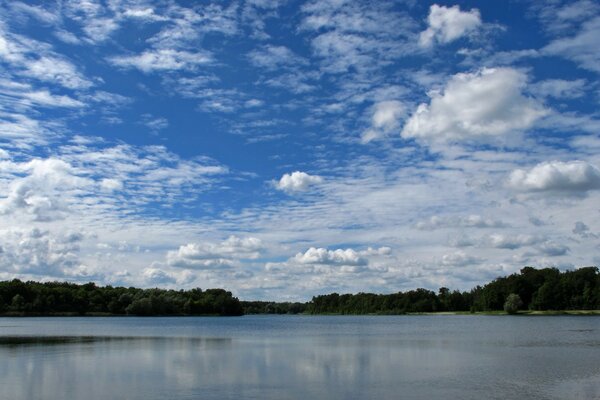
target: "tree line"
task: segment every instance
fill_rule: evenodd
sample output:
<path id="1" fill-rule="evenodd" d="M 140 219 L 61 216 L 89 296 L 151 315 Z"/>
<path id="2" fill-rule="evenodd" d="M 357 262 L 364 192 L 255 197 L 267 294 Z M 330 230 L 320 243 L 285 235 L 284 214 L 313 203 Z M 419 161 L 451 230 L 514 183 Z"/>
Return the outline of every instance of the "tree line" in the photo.
<path id="1" fill-rule="evenodd" d="M 13 280 L 0 282 L 0 313 L 18 315 L 104 315 L 136 315 L 140 316 L 161 315 L 209 315 L 232 316 L 243 315 L 243 310 L 240 301 L 229 292 L 222 289 L 202 289 L 182 290 L 146 289 L 105 286 L 101 287 L 93 283 L 79 284 L 60 282 L 43 283 L 28 281 Z"/>
<path id="2" fill-rule="evenodd" d="M 571 271 L 560 272 L 557 268 L 536 269 L 532 267 L 524 267 L 517 273 L 504 277 L 500 277 L 482 286 L 478 286 L 469 291 L 451 290 L 443 286 L 437 293 L 424 289 L 420 289 L 390 294 L 374 294 L 370 293 L 342 294 L 335 293 L 313 297 L 307 306 L 307 312 L 313 314 L 399 314 L 410 313 L 456 311 L 499 311 L 504 310 L 511 313 L 520 310 L 600 310 L 600 275 L 597 267 L 586 267 Z"/>
<path id="3" fill-rule="evenodd" d="M 249 314 L 395 314 L 450 311 L 455 312 L 499 311 L 504 310 L 511 313 L 523 310 L 600 310 L 600 275 L 598 267 L 586 267 L 571 271 L 560 272 L 557 268 L 536 269 L 532 267 L 525 267 L 517 273 L 504 277 L 500 277 L 482 286 L 478 286 L 469 291 L 451 290 L 443 286 L 436 292 L 422 288 L 389 294 L 360 293 L 356 294 L 332 294 L 316 296 L 306 303 L 296 302 L 242 301 L 223 289 L 200 289 L 182 290 L 146 289 L 105 286 L 101 287 L 93 283 L 79 284 L 60 282 L 24 282 L 17 280 L 0 282 L 0 314 L 9 315 L 174 315 L 214 315 L 229 316 Z"/>

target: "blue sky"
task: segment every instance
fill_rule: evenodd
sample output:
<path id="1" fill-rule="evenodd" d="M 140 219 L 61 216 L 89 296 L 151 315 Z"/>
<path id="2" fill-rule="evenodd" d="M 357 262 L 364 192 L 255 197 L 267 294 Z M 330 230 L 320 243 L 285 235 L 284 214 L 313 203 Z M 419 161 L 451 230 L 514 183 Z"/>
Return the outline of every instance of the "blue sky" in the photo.
<path id="1" fill-rule="evenodd" d="M 565 269 L 600 264 L 600 86 L 597 79 L 600 72 L 600 4 L 593 1 L 446 2 L 274 1 L 203 2 L 126 0 L 5 2 L 0 5 L 0 279 L 64 280 L 150 287 L 225 287 L 244 299 L 305 300 L 318 293 L 367 291 L 391 292 L 419 287 L 466 289 L 529 265 Z"/>

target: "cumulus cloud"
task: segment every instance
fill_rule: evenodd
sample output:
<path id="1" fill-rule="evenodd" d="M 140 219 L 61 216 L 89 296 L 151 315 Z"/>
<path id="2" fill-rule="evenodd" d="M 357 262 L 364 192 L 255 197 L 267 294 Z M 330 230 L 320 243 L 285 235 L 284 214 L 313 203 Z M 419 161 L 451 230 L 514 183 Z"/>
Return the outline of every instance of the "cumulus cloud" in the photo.
<path id="1" fill-rule="evenodd" d="M 6 165 L 13 168 L 13 172 L 20 172 L 27 175 L 11 181 L 8 191 L 8 196 L 0 199 L 0 214 L 9 214 L 15 212 L 23 212 L 36 221 L 50 221 L 64 218 L 68 209 L 69 193 L 80 190 L 90 185 L 91 181 L 78 175 L 76 170 L 68 163 L 60 159 L 51 158 L 47 159 L 35 159 L 23 164 Z"/>
<path id="2" fill-rule="evenodd" d="M 177 279 L 172 275 L 165 271 L 158 268 L 147 268 L 143 270 L 142 275 L 145 281 L 150 284 L 157 285 L 172 284 L 177 282 Z"/>
<path id="3" fill-rule="evenodd" d="M 212 62 L 212 56 L 208 53 L 204 51 L 194 52 L 182 51 L 171 49 L 155 49 L 153 50 L 148 50 L 138 55 L 124 56 L 117 56 L 109 58 L 109 62 L 117 66 L 128 69 L 135 68 L 140 70 L 145 73 L 150 73 L 160 71 L 193 70 L 197 68 L 197 66 L 207 64 Z"/>
<path id="4" fill-rule="evenodd" d="M 376 248 L 370 247 L 364 250 L 356 250 L 351 248 L 330 250 L 326 248 L 320 248 L 312 247 L 303 252 L 298 253 L 284 262 L 278 263 L 266 263 L 265 270 L 271 273 L 275 273 L 279 276 L 298 274 L 315 273 L 322 277 L 331 277 L 339 275 L 362 273 L 368 270 L 370 262 L 375 259 L 384 259 L 390 256 L 391 252 L 391 248 L 386 246 Z"/>
<path id="5" fill-rule="evenodd" d="M 342 249 L 330 250 L 323 248 L 317 248 L 311 247 L 306 252 L 297 254 L 293 257 L 293 261 L 300 264 L 315 264 L 338 265 L 367 265 L 367 260 L 361 256 L 361 254 L 352 249 Z"/>
<path id="6" fill-rule="evenodd" d="M 0 270 L 15 274 L 38 275 L 73 279 L 98 278 L 99 276 L 79 260 L 80 242 L 84 236 L 78 232 L 71 232 L 64 234 L 53 234 L 48 231 L 37 229 L 16 229 L 0 230 L 1 249 L 0 254 Z"/>
<path id="7" fill-rule="evenodd" d="M 431 100 L 429 104 L 422 103 L 406 123 L 400 135 L 407 139 L 421 139 L 433 142 L 464 141 L 494 137 L 502 137 L 530 128 L 541 117 L 546 114 L 546 110 L 534 99 L 524 96 L 522 92 L 526 85 L 526 75 L 521 71 L 510 68 L 484 68 L 476 72 L 455 74 L 450 80 L 443 91 L 430 94 Z"/>
<path id="8" fill-rule="evenodd" d="M 231 236 L 224 241 L 217 243 L 210 242 L 194 243 L 190 243 L 180 246 L 178 250 L 167 252 L 167 261 L 168 265 L 181 268 L 200 269 L 206 269 L 231 266 L 235 261 L 246 259 L 255 259 L 259 257 L 263 249 L 263 245 L 260 239 L 253 237 L 246 237 L 242 238 L 235 236 Z"/>
<path id="9" fill-rule="evenodd" d="M 304 172 L 296 171 L 290 174 L 286 173 L 281 178 L 275 185 L 276 188 L 287 193 L 293 193 L 306 191 L 312 186 L 317 185 L 323 182 L 323 178 L 319 176 L 315 175 L 310 175 Z"/>
<path id="10" fill-rule="evenodd" d="M 400 101 L 392 100 L 387 101 L 383 101 L 375 104 L 372 109 L 371 127 L 363 133 L 361 138 L 363 143 L 367 143 L 371 141 L 382 137 L 399 128 L 400 124 L 400 120 L 405 114 L 405 109 L 403 105 Z"/>
<path id="11" fill-rule="evenodd" d="M 569 162 L 555 161 L 541 163 L 528 170 L 522 169 L 514 170 L 510 175 L 508 181 L 508 185 L 513 188 L 520 191 L 541 192 L 578 193 L 582 193 L 591 190 L 600 189 L 600 169 L 594 165 L 584 161 L 573 161 Z"/>
<path id="12" fill-rule="evenodd" d="M 430 7 L 430 11 L 427 19 L 428 23 L 428 28 L 419 35 L 419 45 L 423 47 L 431 47 L 435 42 L 443 44 L 451 42 L 459 38 L 472 33 L 478 29 L 482 24 L 479 9 L 472 9 L 469 11 L 461 11 L 458 5 L 450 7 L 441 6 L 434 4 Z"/>

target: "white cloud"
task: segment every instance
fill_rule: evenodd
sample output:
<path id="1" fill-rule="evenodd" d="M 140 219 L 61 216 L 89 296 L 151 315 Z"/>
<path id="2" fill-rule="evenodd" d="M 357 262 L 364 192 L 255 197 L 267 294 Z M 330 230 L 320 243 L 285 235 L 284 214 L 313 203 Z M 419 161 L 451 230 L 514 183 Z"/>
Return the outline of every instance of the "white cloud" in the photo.
<path id="1" fill-rule="evenodd" d="M 482 24 L 480 14 L 478 9 L 471 9 L 469 12 L 461 11 L 458 5 L 450 7 L 440 6 L 434 3 L 430 8 L 428 19 L 428 28 L 420 34 L 419 41 L 419 45 L 423 47 L 431 47 L 435 42 L 443 44 L 451 42 L 476 31 Z"/>
<path id="2" fill-rule="evenodd" d="M 110 57 L 109 60 L 114 65 L 124 68 L 136 68 L 145 73 L 150 73 L 160 71 L 193 70 L 199 66 L 211 63 L 213 60 L 209 52 L 202 51 L 192 52 L 169 49 L 157 49 L 155 50 L 148 50 L 138 55 L 126 56 L 118 56 Z"/>
<path id="3" fill-rule="evenodd" d="M 352 249 L 344 249 L 328 250 L 324 248 L 317 248 L 311 247 L 306 252 L 297 254 L 293 257 L 293 261 L 300 264 L 319 264 L 342 265 L 366 265 L 368 261 L 359 254 L 359 253 Z"/>
<path id="4" fill-rule="evenodd" d="M 460 73 L 453 76 L 447 84 L 443 92 L 430 93 L 431 99 L 430 104 L 421 103 L 402 129 L 401 135 L 405 138 L 423 139 L 431 142 L 465 141 L 471 139 L 481 139 L 493 137 L 505 137 L 532 127 L 535 122 L 546 113 L 541 104 L 523 95 L 522 91 L 526 84 L 526 77 L 523 72 L 510 68 L 485 69 L 472 73 Z"/>
<path id="5" fill-rule="evenodd" d="M 579 98 L 585 95 L 585 90 L 587 83 L 584 79 L 569 80 L 557 79 L 551 79 L 547 80 L 541 81 L 531 85 L 531 91 L 537 96 L 544 98 L 551 97 L 559 99 L 572 99 Z"/>
<path id="6" fill-rule="evenodd" d="M 52 158 L 44 160 L 36 159 L 21 165 L 12 165 L 14 172 L 27 174 L 26 176 L 12 180 L 8 188 L 8 196 L 0 199 L 0 214 L 7 214 L 22 211 L 36 221 L 50 221 L 64 218 L 67 212 L 71 192 L 79 190 L 89 185 L 90 181 L 77 175 L 77 171 L 69 164 L 59 159 Z"/>
<path id="7" fill-rule="evenodd" d="M 263 245 L 260 239 L 253 237 L 246 237 L 242 238 L 235 236 L 231 236 L 224 241 L 217 243 L 212 242 L 190 243 L 180 246 L 178 250 L 167 252 L 167 264 L 174 267 L 196 269 L 207 269 L 221 267 L 227 267 L 242 259 L 255 259 L 259 257 L 263 249 Z"/>
<path id="8" fill-rule="evenodd" d="M 117 179 L 105 178 L 101 180 L 100 184 L 103 190 L 108 191 L 112 191 L 121 190 L 123 187 L 123 183 L 119 180 Z"/>
<path id="9" fill-rule="evenodd" d="M 314 175 L 310 175 L 304 172 L 296 171 L 290 174 L 286 173 L 281 178 L 276 184 L 276 188 L 283 191 L 287 193 L 291 193 L 307 191 L 311 186 L 317 185 L 323 183 L 323 178 L 319 176 Z"/>
<path id="10" fill-rule="evenodd" d="M 268 70 L 275 70 L 284 67 L 296 67 L 308 64 L 307 60 L 297 55 L 285 46 L 267 45 L 259 49 L 252 50 L 248 55 L 249 60 L 254 66 Z"/>
<path id="11" fill-rule="evenodd" d="M 477 256 L 470 255 L 462 251 L 458 251 L 453 253 L 443 255 L 442 260 L 442 265 L 447 266 L 463 267 L 468 265 L 479 264 L 485 261 L 485 259 Z"/>
<path id="12" fill-rule="evenodd" d="M 544 239 L 538 236 L 533 235 L 519 234 L 515 235 L 497 234 L 493 234 L 486 237 L 484 243 L 491 247 L 495 248 L 504 249 L 509 249 L 513 250 L 525 246 L 530 246 L 542 242 Z"/>
<path id="13" fill-rule="evenodd" d="M 168 8 L 160 15 L 168 18 L 167 22 L 158 33 L 148 40 L 155 48 L 166 49 L 170 48 L 175 49 L 197 47 L 198 39 L 207 33 L 218 33 L 229 36 L 238 33 L 237 8 L 237 4 L 232 4 L 228 6 L 223 6 L 214 3 L 212 4 L 207 4 L 202 7 L 193 8 L 183 7 L 176 4 L 169 4 Z"/>
<path id="14" fill-rule="evenodd" d="M 520 169 L 514 170 L 510 175 L 508 182 L 509 186 L 517 190 L 537 192 L 546 192 L 579 193 L 591 190 L 600 189 L 600 169 L 594 165 L 584 161 L 574 161 L 568 162 L 553 161 L 541 163 L 528 170 Z"/>
<path id="15" fill-rule="evenodd" d="M 74 279 L 88 277 L 92 279 L 97 279 L 101 277 L 80 261 L 80 243 L 83 237 L 79 234 L 53 234 L 48 231 L 37 229 L 22 229 L 0 229 L 0 240 L 2 244 L 0 254 L 0 271 L 9 272 L 14 274 L 37 275 L 57 277 L 64 279 Z"/>
<path id="16" fill-rule="evenodd" d="M 10 81 L 4 79 L 0 79 L 0 93 L 9 99 L 13 99 L 17 102 L 19 106 L 32 107 L 32 106 L 51 107 L 74 108 L 80 108 L 86 105 L 80 101 L 65 95 L 56 95 L 51 93 L 46 89 L 34 89 L 31 85 L 18 83 Z"/>
<path id="17" fill-rule="evenodd" d="M 94 84 L 82 75 L 78 70 L 76 66 L 64 57 L 54 52 L 48 44 L 30 39 L 23 36 L 11 33 L 5 30 L 2 24 L 0 24 L 0 59 L 14 68 L 13 73 L 51 83 L 57 83 L 65 88 L 74 89 L 87 89 Z"/>
<path id="18" fill-rule="evenodd" d="M 362 134 L 362 142 L 366 143 L 386 135 L 399 128 L 400 124 L 400 120 L 405 114 L 405 110 L 404 106 L 400 101 L 392 100 L 377 102 L 372 108 L 371 127 Z"/>
<path id="19" fill-rule="evenodd" d="M 151 114 L 142 114 L 140 123 L 144 125 L 148 128 L 153 132 L 157 132 L 161 130 L 165 129 L 170 125 L 167 119 L 163 117 L 156 117 Z"/>
<path id="20" fill-rule="evenodd" d="M 315 32 L 316 36 L 312 40 L 311 44 L 313 51 L 321 60 L 321 70 L 330 73 L 343 73 L 353 70 L 360 72 L 370 71 L 386 65 L 393 59 L 401 55 L 410 53 L 413 49 L 412 36 L 415 25 L 414 20 L 404 13 L 393 10 L 389 3 L 368 3 L 328 0 L 306 2 L 302 7 L 304 18 L 300 26 L 302 30 Z"/>
<path id="21" fill-rule="evenodd" d="M 147 268 L 142 271 L 142 275 L 145 281 L 150 284 L 154 285 L 158 285 L 173 284 L 177 282 L 177 279 L 172 275 L 165 271 L 158 268 Z"/>
<path id="22" fill-rule="evenodd" d="M 52 139 L 61 134 L 55 128 L 60 127 L 49 121 L 42 122 L 31 118 L 23 114 L 13 113 L 5 113 L 0 110 L 0 140 L 4 146 L 22 148 L 28 148 L 33 146 L 46 144 Z"/>
<path id="23" fill-rule="evenodd" d="M 575 36 L 569 37 L 563 37 L 555 40 L 542 49 L 544 54 L 561 56 L 576 62 L 582 68 L 598 73 L 600 73 L 600 52 L 597 51 L 598 45 L 598 38 L 600 35 L 600 17 L 597 17 L 585 22 L 581 26 L 580 30 Z"/>
<path id="24" fill-rule="evenodd" d="M 497 228 L 507 226 L 502 221 L 486 218 L 480 215 L 470 215 L 465 217 L 461 216 L 432 216 L 427 220 L 418 222 L 415 224 L 415 228 L 421 230 L 432 230 L 446 228 Z"/>

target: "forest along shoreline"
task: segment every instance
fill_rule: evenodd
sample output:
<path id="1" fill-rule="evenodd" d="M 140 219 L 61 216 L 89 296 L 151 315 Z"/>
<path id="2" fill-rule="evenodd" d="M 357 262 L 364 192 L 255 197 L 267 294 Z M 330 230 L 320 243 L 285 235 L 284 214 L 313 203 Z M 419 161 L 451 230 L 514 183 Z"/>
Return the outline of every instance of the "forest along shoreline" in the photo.
<path id="1" fill-rule="evenodd" d="M 184 290 L 148 289 L 105 286 L 98 286 L 94 283 L 79 284 L 64 282 L 43 282 L 13 280 L 0 282 L 0 316 L 237 316 L 255 314 L 361 315 L 463 315 L 467 314 L 504 315 L 508 314 L 529 315 L 600 315 L 600 275 L 598 267 L 587 267 L 562 272 L 555 268 L 542 268 L 524 267 L 517 273 L 504 277 L 500 277 L 482 286 L 478 286 L 468 291 L 451 290 L 443 286 L 436 292 L 421 288 L 413 290 L 388 294 L 361 293 L 353 294 L 331 294 L 315 296 L 308 302 L 241 301 L 230 292 L 223 289 L 198 289 Z"/>

